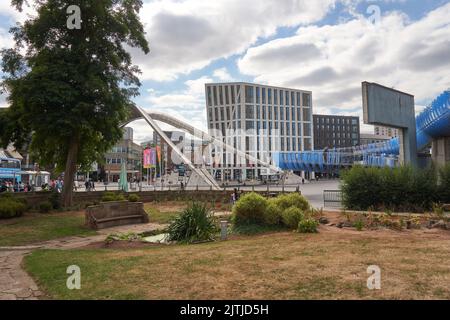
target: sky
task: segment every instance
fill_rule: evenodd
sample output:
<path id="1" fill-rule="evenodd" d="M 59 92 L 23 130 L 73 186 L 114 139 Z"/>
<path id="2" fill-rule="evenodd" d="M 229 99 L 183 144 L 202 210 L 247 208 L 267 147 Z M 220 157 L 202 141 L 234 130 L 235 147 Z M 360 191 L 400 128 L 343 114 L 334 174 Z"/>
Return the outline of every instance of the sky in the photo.
<path id="1" fill-rule="evenodd" d="M 313 113 L 360 116 L 362 132 L 372 133 L 374 127 L 362 124 L 361 81 L 375 82 L 415 95 L 416 112 L 420 112 L 440 93 L 450 87 L 450 0 L 184 0 L 145 0 L 141 15 L 151 50 L 148 56 L 132 49 L 133 62 L 142 70 L 140 95 L 134 101 L 144 109 L 162 111 L 187 121 L 200 129 L 207 129 L 204 83 L 215 82 L 244 81 L 313 91 Z M 13 44 L 7 30 L 17 21 L 23 21 L 25 15 L 16 13 L 6 0 L 0 2 L 0 47 L 9 47 Z M 151 138 L 151 130 L 142 120 L 131 125 L 135 130 L 135 138 L 139 143 Z M 7 107 L 4 97 L 0 97 L 0 107 Z"/>

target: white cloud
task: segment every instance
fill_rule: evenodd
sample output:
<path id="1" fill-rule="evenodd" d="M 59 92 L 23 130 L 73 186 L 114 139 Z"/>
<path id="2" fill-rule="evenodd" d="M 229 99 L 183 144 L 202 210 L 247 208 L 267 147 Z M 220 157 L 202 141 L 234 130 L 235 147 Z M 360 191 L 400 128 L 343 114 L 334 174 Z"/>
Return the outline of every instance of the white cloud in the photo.
<path id="1" fill-rule="evenodd" d="M 259 39 L 275 34 L 278 27 L 304 25 L 321 20 L 337 0 L 323 0 L 319 1 L 301 0 L 286 0 L 282 1 L 264 0 L 216 0 L 212 1 L 196 0 L 179 1 L 175 0 L 157 1 L 146 2 L 141 14 L 142 21 L 144 22 L 151 48 L 151 52 L 147 57 L 133 49 L 135 61 L 141 68 L 143 72 L 143 78 L 161 81 L 176 79 L 179 74 L 186 74 L 194 70 L 200 69 L 208 65 L 216 59 L 229 57 L 235 54 L 244 52 L 247 48 Z"/>
<path id="2" fill-rule="evenodd" d="M 300 27 L 295 36 L 275 40 L 249 49 L 238 62 L 241 73 L 255 77 L 256 82 L 307 89 L 312 91 L 316 110 L 320 112 L 334 108 L 346 110 L 361 107 L 361 81 L 376 82 L 414 94 L 417 102 L 431 99 L 449 86 L 450 82 L 450 7 L 450 3 L 431 12 L 420 21 L 412 22 L 405 16 L 397 12 L 387 13 L 376 26 L 361 17 L 333 26 L 310 26 Z M 361 108 L 358 113 L 362 117 Z"/>
<path id="3" fill-rule="evenodd" d="M 220 81 L 227 82 L 232 81 L 234 80 L 232 76 L 231 76 L 228 71 L 225 67 L 223 68 L 217 69 L 213 72 L 213 76 L 219 80 Z"/>

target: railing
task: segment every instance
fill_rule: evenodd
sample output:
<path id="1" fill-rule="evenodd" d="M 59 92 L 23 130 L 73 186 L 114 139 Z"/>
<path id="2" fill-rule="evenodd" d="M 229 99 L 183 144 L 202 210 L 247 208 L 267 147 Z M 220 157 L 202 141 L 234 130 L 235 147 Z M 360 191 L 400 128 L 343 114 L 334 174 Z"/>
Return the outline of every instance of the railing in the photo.
<path id="1" fill-rule="evenodd" d="M 324 205 L 325 209 L 326 207 L 337 208 L 341 208 L 342 206 L 342 191 L 338 190 L 324 190 L 323 195 Z"/>

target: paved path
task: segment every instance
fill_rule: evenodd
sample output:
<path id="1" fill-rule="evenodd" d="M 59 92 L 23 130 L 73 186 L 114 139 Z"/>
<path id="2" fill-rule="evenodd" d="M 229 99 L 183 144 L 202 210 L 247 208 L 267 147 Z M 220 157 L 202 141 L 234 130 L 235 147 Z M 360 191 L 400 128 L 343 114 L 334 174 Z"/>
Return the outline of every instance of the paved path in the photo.
<path id="1" fill-rule="evenodd" d="M 83 247 L 96 242 L 103 241 L 110 233 L 126 233 L 133 232 L 137 233 L 159 229 L 161 225 L 149 223 L 136 225 L 116 227 L 100 230 L 98 235 L 87 237 L 71 237 L 47 241 L 30 246 L 14 247 L 4 247 L 0 248 L 0 300 L 35 300 L 43 295 L 32 278 L 22 269 L 21 265 L 24 256 L 33 250 L 38 248 L 49 249 L 58 249 L 65 250 Z"/>
<path id="2" fill-rule="evenodd" d="M 28 251 L 0 251 L 0 300 L 36 300 L 42 295 L 34 281 L 21 267 L 22 260 L 24 255 Z"/>

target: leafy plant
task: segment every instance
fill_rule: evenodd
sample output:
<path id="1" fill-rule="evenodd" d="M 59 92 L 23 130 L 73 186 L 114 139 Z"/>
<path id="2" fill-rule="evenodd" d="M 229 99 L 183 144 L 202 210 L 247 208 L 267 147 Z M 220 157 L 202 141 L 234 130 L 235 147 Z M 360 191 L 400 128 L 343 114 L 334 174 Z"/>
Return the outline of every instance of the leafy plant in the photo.
<path id="1" fill-rule="evenodd" d="M 49 201 L 44 201 L 39 204 L 39 212 L 42 213 L 49 213 L 53 208 L 53 206 L 51 202 Z"/>
<path id="2" fill-rule="evenodd" d="M 304 215 L 301 209 L 298 208 L 294 206 L 291 207 L 286 209 L 282 212 L 282 221 L 285 226 L 289 228 L 294 229 L 298 227 L 300 221 L 304 219 Z"/>
<path id="3" fill-rule="evenodd" d="M 303 233 L 317 233 L 318 231 L 317 229 L 319 224 L 316 219 L 308 218 L 310 219 L 305 219 L 301 220 L 298 224 L 298 232 Z"/>
<path id="4" fill-rule="evenodd" d="M 208 209 L 206 205 L 194 202 L 194 203 L 184 210 L 170 225 L 167 229 L 169 235 L 168 240 L 171 241 L 176 241 L 184 243 L 190 243 L 213 240 L 215 234 L 218 230 L 212 212 Z"/>
<path id="5" fill-rule="evenodd" d="M 403 211 L 422 212 L 429 209 L 438 196 L 437 189 L 437 176 L 436 172 L 433 168 L 427 169 L 418 169 L 408 166 L 393 168 L 366 168 L 359 166 L 355 166 L 343 174 L 341 187 L 343 194 L 343 203 L 346 208 L 354 210 L 364 211 L 370 208 L 375 210 L 386 209 L 393 211 Z"/>
<path id="6" fill-rule="evenodd" d="M 140 201 L 140 197 L 136 194 L 130 194 L 128 197 L 128 201 L 133 202 L 138 202 Z"/>
<path id="7" fill-rule="evenodd" d="M 266 209 L 264 213 L 264 223 L 267 225 L 280 225 L 282 222 L 282 211 L 281 209 L 277 204 L 274 198 L 268 200 L 268 204 Z"/>
<path id="8" fill-rule="evenodd" d="M 306 211 L 310 209 L 310 205 L 307 199 L 298 193 L 291 193 L 289 194 L 284 194 L 279 196 L 275 198 L 275 202 L 283 211 L 291 207 L 295 207 L 301 210 L 302 211 Z"/>
<path id="9" fill-rule="evenodd" d="M 432 208 L 433 212 L 437 218 L 442 219 L 445 217 L 444 208 L 445 207 L 441 204 L 437 203 L 433 203 Z"/>
<path id="10" fill-rule="evenodd" d="M 361 219 L 356 220 L 353 224 L 353 225 L 356 229 L 358 231 L 362 231 L 364 227 L 364 221 Z"/>
<path id="11" fill-rule="evenodd" d="M 233 208 L 233 215 L 232 220 L 235 225 L 258 224 L 264 224 L 266 207 L 267 207 L 268 203 L 267 199 L 256 193 L 250 193 L 242 196 L 236 203 Z"/>
<path id="12" fill-rule="evenodd" d="M 0 219 L 4 219 L 17 217 L 21 216 L 25 212 L 27 207 L 26 204 L 21 201 L 10 196 L 1 196 L 0 199 Z"/>
<path id="13" fill-rule="evenodd" d="M 107 202 L 120 201 L 124 201 L 126 200 L 123 194 L 119 193 L 107 192 L 105 192 L 102 197 L 102 202 Z"/>

